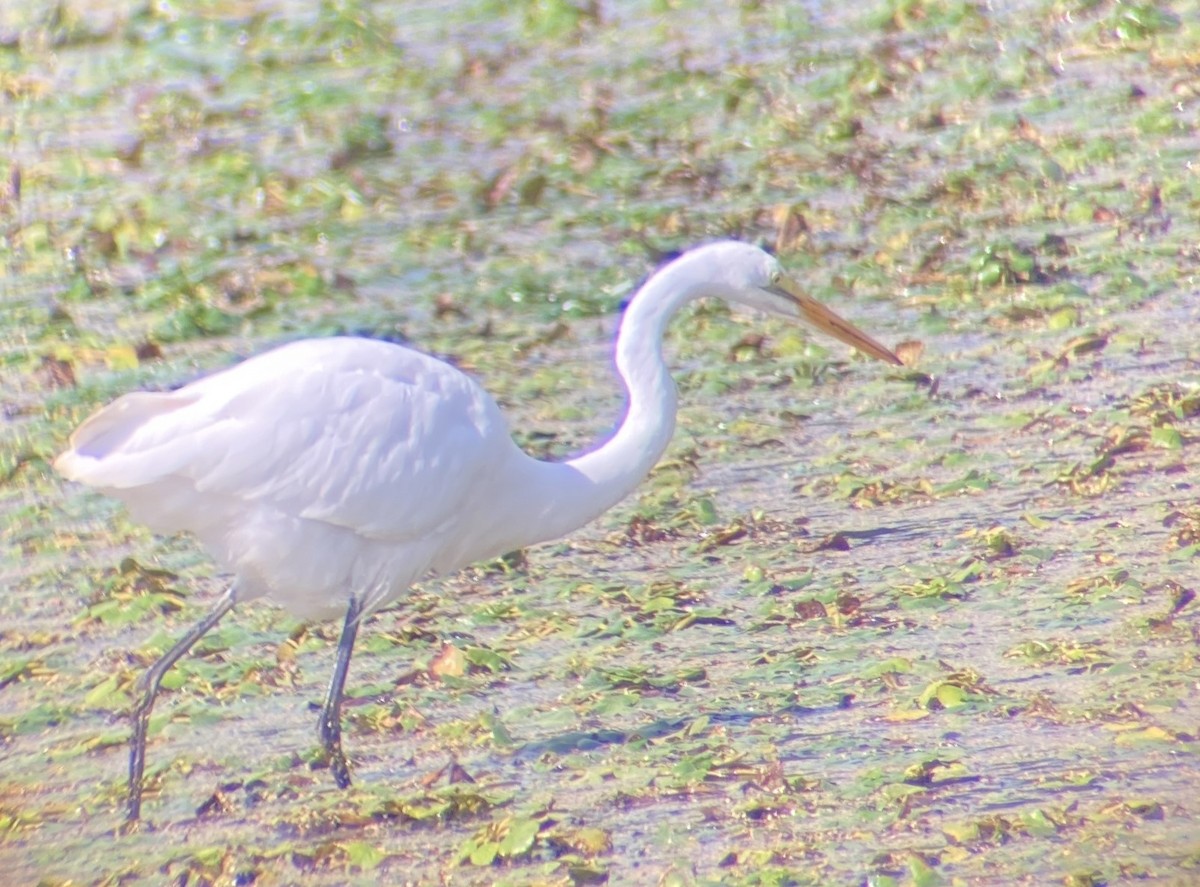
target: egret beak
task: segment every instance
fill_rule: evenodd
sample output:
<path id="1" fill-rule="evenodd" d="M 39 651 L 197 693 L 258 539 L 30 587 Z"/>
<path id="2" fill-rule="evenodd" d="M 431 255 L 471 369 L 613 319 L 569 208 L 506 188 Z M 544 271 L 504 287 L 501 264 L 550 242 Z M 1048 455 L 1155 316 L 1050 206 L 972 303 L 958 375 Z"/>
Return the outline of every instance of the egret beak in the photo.
<path id="1" fill-rule="evenodd" d="M 891 351 L 830 309 L 807 294 L 798 282 L 786 275 L 781 275 L 771 290 L 794 304 L 801 319 L 815 328 L 855 348 L 864 354 L 895 365 L 903 365 L 901 360 Z"/>

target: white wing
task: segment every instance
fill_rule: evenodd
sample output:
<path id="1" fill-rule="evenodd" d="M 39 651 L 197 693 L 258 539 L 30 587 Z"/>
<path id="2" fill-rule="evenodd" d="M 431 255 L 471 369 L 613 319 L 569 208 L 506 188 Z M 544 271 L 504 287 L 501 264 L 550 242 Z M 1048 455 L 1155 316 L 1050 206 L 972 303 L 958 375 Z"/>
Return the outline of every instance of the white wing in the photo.
<path id="1" fill-rule="evenodd" d="M 365 537 L 397 541 L 425 534 L 460 511 L 478 476 L 503 463 L 512 444 L 499 409 L 476 382 L 443 362 L 402 347 L 369 339 L 299 340 L 169 393 L 125 395 L 80 426 L 58 465 L 68 477 L 120 495 L 122 489 L 152 486 L 161 480 L 185 479 L 194 485 L 196 499 L 152 529 L 190 529 L 187 512 L 204 508 L 207 496 L 266 502 L 288 514 L 346 527 Z"/>
<path id="2" fill-rule="evenodd" d="M 381 561 L 373 570 L 416 574 L 394 577 L 405 585 L 438 560 L 443 539 L 470 534 L 473 515 L 482 516 L 490 477 L 519 453 L 493 400 L 473 380 L 446 364 L 406 348 L 368 339 L 299 340 L 169 393 L 134 393 L 120 398 L 82 424 L 55 465 L 64 475 L 126 500 L 134 516 L 160 531 L 192 530 L 234 569 L 269 572 L 291 547 L 329 545 L 331 558 Z M 364 581 L 347 566 L 335 581 Z M 257 541 L 233 539 L 240 523 L 244 535 L 257 534 Z M 338 529 L 349 531 L 364 544 L 354 547 Z M 373 543 L 380 543 L 396 555 L 384 559 Z M 270 544 L 272 549 L 252 557 L 245 551 Z M 410 564 L 394 563 L 411 549 Z M 265 591 L 287 592 L 264 580 Z"/>

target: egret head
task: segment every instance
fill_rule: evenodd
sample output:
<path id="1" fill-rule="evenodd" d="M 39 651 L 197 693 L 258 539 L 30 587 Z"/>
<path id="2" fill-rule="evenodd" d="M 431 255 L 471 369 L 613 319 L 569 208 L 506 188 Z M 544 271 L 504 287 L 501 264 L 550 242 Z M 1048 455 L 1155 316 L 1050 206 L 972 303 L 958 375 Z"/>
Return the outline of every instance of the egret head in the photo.
<path id="1" fill-rule="evenodd" d="M 777 259 L 757 247 L 730 240 L 702 247 L 683 257 L 695 256 L 700 274 L 707 280 L 710 293 L 766 313 L 797 319 L 853 347 L 867 355 L 895 365 L 900 365 L 901 361 L 895 354 L 849 322 L 807 294 L 802 285 L 785 271 Z"/>

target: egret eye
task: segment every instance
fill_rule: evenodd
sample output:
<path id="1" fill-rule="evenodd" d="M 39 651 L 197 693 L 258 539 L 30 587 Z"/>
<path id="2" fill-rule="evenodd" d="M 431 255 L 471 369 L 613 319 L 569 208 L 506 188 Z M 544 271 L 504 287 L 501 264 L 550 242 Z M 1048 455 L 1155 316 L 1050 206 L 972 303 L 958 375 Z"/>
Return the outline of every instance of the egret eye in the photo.
<path id="1" fill-rule="evenodd" d="M 778 269 L 773 269 L 769 275 L 769 286 L 773 288 L 778 287 L 782 278 L 782 272 Z"/>

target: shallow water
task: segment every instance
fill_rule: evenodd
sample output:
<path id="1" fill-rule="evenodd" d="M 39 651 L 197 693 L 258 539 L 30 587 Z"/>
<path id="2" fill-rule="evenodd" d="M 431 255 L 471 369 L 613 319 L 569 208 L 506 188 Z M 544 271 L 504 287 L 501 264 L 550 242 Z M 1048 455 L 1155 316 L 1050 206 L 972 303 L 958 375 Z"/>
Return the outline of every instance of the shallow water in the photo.
<path id="1" fill-rule="evenodd" d="M 5 538 L 0 605 L 0 859 L 20 882 L 607 883 L 1188 883 L 1198 864 L 1195 572 L 1198 284 L 1196 4 L 867 4 L 680 3 L 586 4 L 296 4 L 215 0 L 195 8 L 77 3 L 0 12 L 1 60 L 12 111 L 0 222 L 6 248 L 0 324 L 0 514 Z M 130 698 L 139 672 L 217 595 L 222 580 L 187 539 L 155 539 L 107 503 L 56 481 L 47 462 L 87 411 L 130 388 L 168 386 L 289 337 L 351 331 L 411 341 L 481 376 L 509 413 L 519 441 L 557 458 L 606 433 L 621 410 L 606 356 L 618 305 L 663 252 L 720 235 L 765 242 L 840 311 L 885 342 L 922 341 L 916 369 L 892 372 L 777 324 L 707 306 L 684 312 L 668 337 L 683 401 L 674 447 L 636 495 L 592 526 L 510 562 L 424 586 L 365 628 L 352 669 L 345 739 L 358 783 L 343 794 L 311 763 L 314 724 L 337 633 L 255 605 L 232 614 L 161 701 L 151 743 L 145 830 L 119 837 Z M 460 677 L 429 670 L 446 643 L 474 664 Z M 425 784 L 453 756 L 477 781 Z"/>

